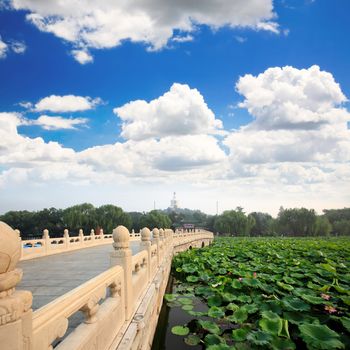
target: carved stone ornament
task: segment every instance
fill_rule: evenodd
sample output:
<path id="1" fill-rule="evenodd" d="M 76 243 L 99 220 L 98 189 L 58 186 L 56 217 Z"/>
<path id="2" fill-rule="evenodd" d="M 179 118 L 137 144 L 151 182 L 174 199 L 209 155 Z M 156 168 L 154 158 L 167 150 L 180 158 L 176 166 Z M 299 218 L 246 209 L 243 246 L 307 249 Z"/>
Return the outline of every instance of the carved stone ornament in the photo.
<path id="1" fill-rule="evenodd" d="M 114 250 L 127 249 L 129 248 L 129 241 L 130 237 L 129 230 L 125 227 L 121 225 L 119 226 L 113 230 L 113 241 L 114 239 L 113 247 L 116 249 Z"/>
<path id="2" fill-rule="evenodd" d="M 27 291 L 15 291 L 15 287 L 20 281 L 22 277 L 22 270 L 15 267 L 20 257 L 21 251 L 21 244 L 15 231 L 11 227 L 0 221 L 0 326 L 17 320 L 26 312 L 31 308 L 32 302 L 32 294 Z"/>

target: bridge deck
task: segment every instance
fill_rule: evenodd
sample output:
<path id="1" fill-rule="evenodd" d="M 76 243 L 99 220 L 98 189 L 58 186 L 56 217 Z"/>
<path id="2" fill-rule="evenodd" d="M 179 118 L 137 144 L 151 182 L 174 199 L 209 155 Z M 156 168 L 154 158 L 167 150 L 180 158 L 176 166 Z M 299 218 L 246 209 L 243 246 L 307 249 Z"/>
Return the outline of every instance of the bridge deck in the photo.
<path id="1" fill-rule="evenodd" d="M 111 243 L 105 245 L 68 252 L 20 262 L 17 266 L 23 270 L 23 278 L 16 288 L 18 290 L 22 289 L 31 291 L 33 295 L 33 310 L 35 310 L 73 289 L 92 278 L 98 275 L 109 268 L 109 255 L 113 250 Z M 134 255 L 139 251 L 139 242 L 129 242 Z"/>

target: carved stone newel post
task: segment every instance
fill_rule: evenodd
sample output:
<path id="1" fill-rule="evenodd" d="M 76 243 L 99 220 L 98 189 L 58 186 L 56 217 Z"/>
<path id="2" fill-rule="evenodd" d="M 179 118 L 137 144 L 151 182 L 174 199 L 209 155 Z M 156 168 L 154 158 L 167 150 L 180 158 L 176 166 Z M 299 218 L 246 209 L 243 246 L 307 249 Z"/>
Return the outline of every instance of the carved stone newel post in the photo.
<path id="1" fill-rule="evenodd" d="M 44 229 L 43 232 L 42 238 L 44 241 L 44 246 L 45 252 L 49 252 L 48 251 L 51 247 L 50 240 L 49 231 L 48 229 Z"/>
<path id="2" fill-rule="evenodd" d="M 15 291 L 15 287 L 21 280 L 23 271 L 15 266 L 20 259 L 21 249 L 21 244 L 16 233 L 11 227 L 0 221 L 0 348 L 3 350 L 27 350 L 31 349 L 32 339 L 32 294 L 28 291 Z"/>
<path id="3" fill-rule="evenodd" d="M 123 226 L 119 226 L 113 230 L 113 238 L 114 242 L 113 244 L 114 252 L 111 253 L 110 258 L 110 265 L 112 266 L 119 265 L 123 267 L 124 273 L 124 293 L 125 297 L 126 319 L 130 319 L 133 313 L 134 300 L 133 299 L 132 274 L 132 253 L 129 242 L 130 240 L 130 234 L 127 228 Z"/>
<path id="4" fill-rule="evenodd" d="M 148 281 L 152 280 L 151 279 L 151 231 L 147 228 L 146 227 L 141 230 L 141 249 L 146 250 L 148 254 L 147 270 L 148 272 Z"/>
<path id="5" fill-rule="evenodd" d="M 158 228 L 154 228 L 152 232 L 153 232 L 153 238 L 157 246 L 157 265 L 159 268 L 160 264 L 160 245 L 159 232 Z"/>

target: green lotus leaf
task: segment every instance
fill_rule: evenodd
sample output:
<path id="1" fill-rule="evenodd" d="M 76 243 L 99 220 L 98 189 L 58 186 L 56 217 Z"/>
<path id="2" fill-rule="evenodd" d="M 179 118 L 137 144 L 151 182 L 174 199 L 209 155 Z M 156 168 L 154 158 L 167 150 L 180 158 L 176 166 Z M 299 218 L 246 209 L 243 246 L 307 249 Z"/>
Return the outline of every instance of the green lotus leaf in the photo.
<path id="1" fill-rule="evenodd" d="M 173 328 L 172 326 L 171 332 L 176 335 L 180 336 L 184 336 L 188 334 L 189 334 L 189 328 L 184 326 L 174 326 Z"/>
<path id="2" fill-rule="evenodd" d="M 283 277 L 284 282 L 286 282 L 288 284 L 295 284 L 296 282 L 293 278 L 286 276 Z"/>
<path id="3" fill-rule="evenodd" d="M 238 323 L 240 324 L 246 321 L 248 317 L 248 314 L 246 310 L 241 307 L 233 313 L 234 314 L 228 317 L 231 322 Z"/>
<path id="4" fill-rule="evenodd" d="M 346 296 L 342 296 L 340 297 L 343 302 L 347 305 L 350 306 L 350 297 Z"/>
<path id="5" fill-rule="evenodd" d="M 202 312 L 198 311 L 189 310 L 188 313 L 189 314 L 192 316 L 196 317 L 200 317 L 208 315 L 207 314 L 206 312 Z"/>
<path id="6" fill-rule="evenodd" d="M 271 334 L 261 331 L 254 331 L 256 332 L 252 332 L 247 335 L 247 339 L 253 343 L 253 344 L 261 346 L 267 345 L 271 342 L 273 338 Z"/>
<path id="7" fill-rule="evenodd" d="M 340 320 L 342 324 L 347 330 L 348 331 L 350 332 L 350 318 L 344 317 L 343 316 Z"/>
<path id="8" fill-rule="evenodd" d="M 250 329 L 247 327 L 241 327 L 243 328 L 236 329 L 232 331 L 232 336 L 233 340 L 238 341 L 242 341 L 246 340 L 247 334 L 249 333 Z"/>
<path id="9" fill-rule="evenodd" d="M 207 302 L 210 307 L 213 306 L 220 306 L 222 303 L 222 298 L 218 295 L 214 295 L 209 297 Z"/>
<path id="10" fill-rule="evenodd" d="M 300 334 L 301 338 L 304 340 L 307 345 L 313 348 L 320 349 L 328 350 L 335 349 L 344 349 L 345 347 L 343 343 L 339 340 L 340 336 L 335 332 L 325 325 L 307 324 L 303 324 L 299 326 Z"/>
<path id="11" fill-rule="evenodd" d="M 221 337 L 216 334 L 207 334 L 204 339 L 205 344 L 208 345 L 212 345 L 224 343 L 225 345 L 225 340 Z"/>
<path id="12" fill-rule="evenodd" d="M 233 280 L 231 285 L 232 285 L 233 288 L 237 289 L 241 289 L 243 286 L 243 284 L 238 280 Z"/>
<path id="13" fill-rule="evenodd" d="M 198 269 L 196 265 L 190 264 L 185 264 L 183 265 L 182 266 L 182 270 L 187 273 L 193 273 L 197 271 Z"/>
<path id="14" fill-rule="evenodd" d="M 309 303 L 317 305 L 318 304 L 322 304 L 326 301 L 320 297 L 308 295 L 303 295 L 301 296 L 303 300 L 307 301 Z"/>
<path id="15" fill-rule="evenodd" d="M 208 316 L 214 318 L 222 318 L 225 314 L 225 313 L 222 308 L 216 306 L 212 306 L 208 311 Z"/>
<path id="16" fill-rule="evenodd" d="M 266 301 L 266 302 L 261 304 L 260 306 L 260 310 L 263 311 L 271 311 L 275 313 L 280 314 L 282 311 L 280 304 L 281 304 L 280 301 L 277 301 L 273 300 L 271 301 Z"/>
<path id="17" fill-rule="evenodd" d="M 336 273 L 337 272 L 335 267 L 334 267 L 329 264 L 320 264 L 321 267 L 327 271 L 335 275 Z"/>
<path id="18" fill-rule="evenodd" d="M 179 297 L 177 301 L 182 304 L 184 305 L 188 305 L 192 304 L 192 299 L 181 297 L 180 299 Z"/>
<path id="19" fill-rule="evenodd" d="M 261 314 L 263 318 L 266 318 L 271 320 L 275 320 L 280 318 L 277 314 L 271 311 L 262 311 Z"/>
<path id="20" fill-rule="evenodd" d="M 228 293 L 221 293 L 221 298 L 222 296 L 223 301 L 228 302 L 230 302 L 236 300 L 237 298 L 234 294 Z"/>
<path id="21" fill-rule="evenodd" d="M 176 294 L 165 294 L 164 297 L 165 300 L 171 302 L 171 301 L 175 301 L 177 296 L 179 295 Z"/>
<path id="22" fill-rule="evenodd" d="M 284 298 L 282 301 L 282 303 L 285 309 L 289 311 L 308 311 L 310 310 L 310 306 L 303 301 L 301 299 L 288 297 L 289 298 Z"/>
<path id="23" fill-rule="evenodd" d="M 221 332 L 221 331 L 218 325 L 215 323 L 211 321 L 209 321 L 199 320 L 198 322 L 201 327 L 209 332 L 213 334 L 220 334 Z"/>
<path id="24" fill-rule="evenodd" d="M 226 307 L 227 310 L 235 311 L 239 309 L 239 306 L 233 303 L 229 303 Z"/>
<path id="25" fill-rule="evenodd" d="M 276 337 L 270 342 L 269 346 L 274 350 L 292 350 L 296 349 L 296 346 L 294 342 L 289 339 L 279 338 L 280 337 Z"/>
<path id="26" fill-rule="evenodd" d="M 293 291 L 294 287 L 292 285 L 281 282 L 277 282 L 277 285 L 285 290 L 290 291 L 288 292 Z"/>
<path id="27" fill-rule="evenodd" d="M 187 336 L 184 340 L 186 344 L 191 346 L 195 346 L 199 344 L 201 340 L 197 335 L 193 335 L 191 334 Z"/>
<path id="28" fill-rule="evenodd" d="M 195 288 L 195 294 L 198 295 L 206 295 L 204 296 L 211 295 L 213 293 L 211 289 L 208 287 L 202 286 L 198 286 L 200 287 Z"/>
<path id="29" fill-rule="evenodd" d="M 167 302 L 167 306 L 171 308 L 181 306 L 181 304 L 179 302 L 175 301 L 171 302 Z"/>
<path id="30" fill-rule="evenodd" d="M 241 308 L 245 310 L 248 314 L 252 314 L 258 311 L 258 306 L 255 304 L 247 304 L 241 307 Z"/>
<path id="31" fill-rule="evenodd" d="M 284 312 L 283 315 L 284 318 L 290 322 L 294 324 L 301 324 L 307 322 L 308 320 L 307 316 L 302 313 L 298 312 Z"/>
<path id="32" fill-rule="evenodd" d="M 245 303 L 251 303 L 252 301 L 251 297 L 247 295 L 239 295 L 237 298 L 238 301 Z"/>
<path id="33" fill-rule="evenodd" d="M 190 304 L 186 304 L 182 306 L 182 309 L 186 311 L 192 310 L 194 306 Z"/>
<path id="34" fill-rule="evenodd" d="M 219 270 L 218 268 L 218 273 L 221 275 L 226 275 L 227 274 L 227 270 L 224 268 L 220 268 Z"/>
<path id="35" fill-rule="evenodd" d="M 220 344 L 210 345 L 206 347 L 206 350 L 236 350 L 235 347 L 226 345 L 227 344 Z"/>
<path id="36" fill-rule="evenodd" d="M 196 276 L 190 275 L 192 276 L 187 276 L 186 279 L 187 281 L 192 283 L 197 282 L 198 282 L 199 278 Z"/>
<path id="37" fill-rule="evenodd" d="M 277 316 L 278 317 L 273 319 L 267 318 L 263 318 L 259 321 L 259 325 L 261 329 L 265 332 L 275 335 L 280 335 L 280 334 L 282 331 L 283 326 L 283 322 L 282 319 Z"/>

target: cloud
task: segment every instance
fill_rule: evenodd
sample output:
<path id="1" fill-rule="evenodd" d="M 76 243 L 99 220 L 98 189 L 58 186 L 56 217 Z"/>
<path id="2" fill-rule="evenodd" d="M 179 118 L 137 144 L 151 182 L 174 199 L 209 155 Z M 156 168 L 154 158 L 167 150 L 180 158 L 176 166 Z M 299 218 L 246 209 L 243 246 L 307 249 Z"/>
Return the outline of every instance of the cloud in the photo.
<path id="1" fill-rule="evenodd" d="M 158 98 L 148 102 L 141 100 L 133 101 L 114 109 L 114 113 L 120 117 L 122 121 L 122 136 L 127 139 L 140 140 L 155 137 L 159 137 L 179 135 L 193 135 L 213 133 L 219 133 L 223 123 L 215 117 L 214 113 L 210 110 L 205 102 L 203 97 L 197 89 L 191 89 L 187 84 L 182 84 L 174 83 L 168 92 Z"/>
<path id="2" fill-rule="evenodd" d="M 74 127 L 80 125 L 84 125 L 87 123 L 87 119 L 83 118 L 64 118 L 60 116 L 53 116 L 41 115 L 37 120 L 33 121 L 32 120 L 32 124 L 41 126 L 43 129 L 48 130 L 72 129 L 76 129 L 76 127 Z"/>
<path id="3" fill-rule="evenodd" d="M 92 109 L 97 105 L 101 103 L 101 99 L 97 98 L 93 99 L 89 97 L 76 96 L 72 95 L 59 96 L 55 95 L 51 95 L 42 99 L 34 105 L 34 111 L 39 112 L 45 111 L 56 112 L 71 112 L 84 111 Z"/>
<path id="4" fill-rule="evenodd" d="M 0 185 L 7 198 L 12 198 L 14 188 L 44 186 L 48 193 L 59 186 L 85 186 L 79 199 L 87 201 L 87 195 L 92 190 L 99 194 L 101 189 L 112 198 L 123 186 L 129 186 L 131 192 L 123 194 L 128 198 L 140 195 L 139 188 L 149 197 L 155 187 L 160 192 L 179 187 L 192 198 L 196 190 L 201 189 L 209 193 L 214 203 L 219 197 L 223 209 L 240 205 L 256 210 L 278 211 L 279 205 L 295 206 L 302 205 L 321 209 L 325 207 L 346 205 L 349 199 L 350 147 L 349 113 L 343 106 L 346 98 L 331 73 L 324 72 L 317 67 L 298 69 L 290 67 L 268 69 L 257 76 L 247 75 L 239 79 L 235 88 L 242 94 L 241 108 L 247 108 L 255 120 L 231 132 L 223 130 L 221 123 L 207 105 L 199 91 L 182 84 L 174 84 L 169 91 L 149 102 L 143 100 L 132 101 L 114 110 L 121 119 L 123 141 L 89 148 L 78 152 L 54 142 L 46 142 L 41 138 L 27 137 L 21 134 L 22 126 L 32 123 L 18 113 L 0 113 Z M 59 123 L 54 119 L 44 120 L 49 128 Z M 74 120 L 60 117 L 59 122 Z M 204 197 L 199 193 L 199 206 Z"/>
<path id="5" fill-rule="evenodd" d="M 10 44 L 10 46 L 13 52 L 15 52 L 17 54 L 23 54 L 26 50 L 27 48 L 24 42 L 18 41 L 12 41 Z"/>
<path id="6" fill-rule="evenodd" d="M 347 100 L 339 85 L 330 73 L 323 71 L 317 66 L 313 66 L 307 69 L 297 69 L 292 67 L 270 68 L 257 76 L 247 75 L 240 78 L 236 85 L 236 90 L 244 96 L 244 100 L 240 105 L 241 109 L 246 107 L 255 120 L 228 135 L 223 142 L 229 148 L 229 176 L 236 178 L 244 177 L 254 179 L 258 179 L 267 186 L 269 182 L 282 183 L 286 185 L 297 184 L 303 186 L 303 191 L 309 191 L 311 184 L 320 183 L 326 184 L 333 181 L 334 185 L 340 181 L 337 175 L 338 169 L 346 167 L 349 171 L 350 149 L 350 131 L 346 123 L 350 120 L 350 114 L 342 105 Z"/>
<path id="7" fill-rule="evenodd" d="M 188 34 L 184 36 L 174 36 L 172 39 L 172 41 L 177 42 L 181 42 L 179 43 L 185 42 L 189 42 L 194 40 L 194 37 L 191 35 Z"/>
<path id="8" fill-rule="evenodd" d="M 349 114 L 346 109 L 342 108 L 342 103 L 347 101 L 338 84 L 330 73 L 323 71 L 317 66 L 313 66 L 308 69 L 298 69 L 288 66 L 281 68 L 277 67 L 268 69 L 257 76 L 253 76 L 248 74 L 240 78 L 236 85 L 236 90 L 246 98 L 239 106 L 243 108 L 247 108 L 250 114 L 256 118 L 255 122 L 250 126 L 260 129 L 314 129 L 326 123 L 333 123 L 344 122 L 349 119 Z"/>
<path id="9" fill-rule="evenodd" d="M 23 54 L 26 50 L 27 47 L 26 46 L 24 42 L 20 41 L 10 40 L 6 42 L 2 40 L 1 35 L 0 38 L 0 59 L 2 59 L 6 58 L 8 53 L 11 51 L 17 54 Z"/>
<path id="10" fill-rule="evenodd" d="M 90 53 L 85 50 L 72 50 L 72 54 L 75 59 L 81 64 L 93 63 L 93 58 Z"/>
<path id="11" fill-rule="evenodd" d="M 0 35 L 0 59 L 2 59 L 6 58 L 8 50 L 8 45 L 3 41 L 2 40 Z"/>
<path id="12" fill-rule="evenodd" d="M 28 11 L 27 20 L 34 24 L 39 30 L 51 33 L 64 40 L 71 42 L 78 51 L 82 49 L 86 54 L 84 60 L 82 51 L 73 55 L 82 64 L 88 63 L 86 58 L 90 56 L 86 51 L 90 48 L 100 49 L 116 47 L 126 40 L 143 43 L 151 50 L 158 50 L 164 48 L 171 39 L 178 36 L 173 33 L 179 31 L 184 34 L 183 38 L 191 38 L 187 35 L 202 25 L 208 26 L 215 30 L 223 27 L 238 28 L 251 28 L 255 30 L 265 30 L 278 33 L 278 25 L 274 21 L 273 0 L 203 0 L 199 2 L 195 0 L 176 2 L 172 0 L 153 0 L 145 1 L 141 0 L 129 1 L 84 1 L 80 0 L 64 1 L 55 0 L 49 1 L 39 0 L 11 0 L 13 9 Z"/>

